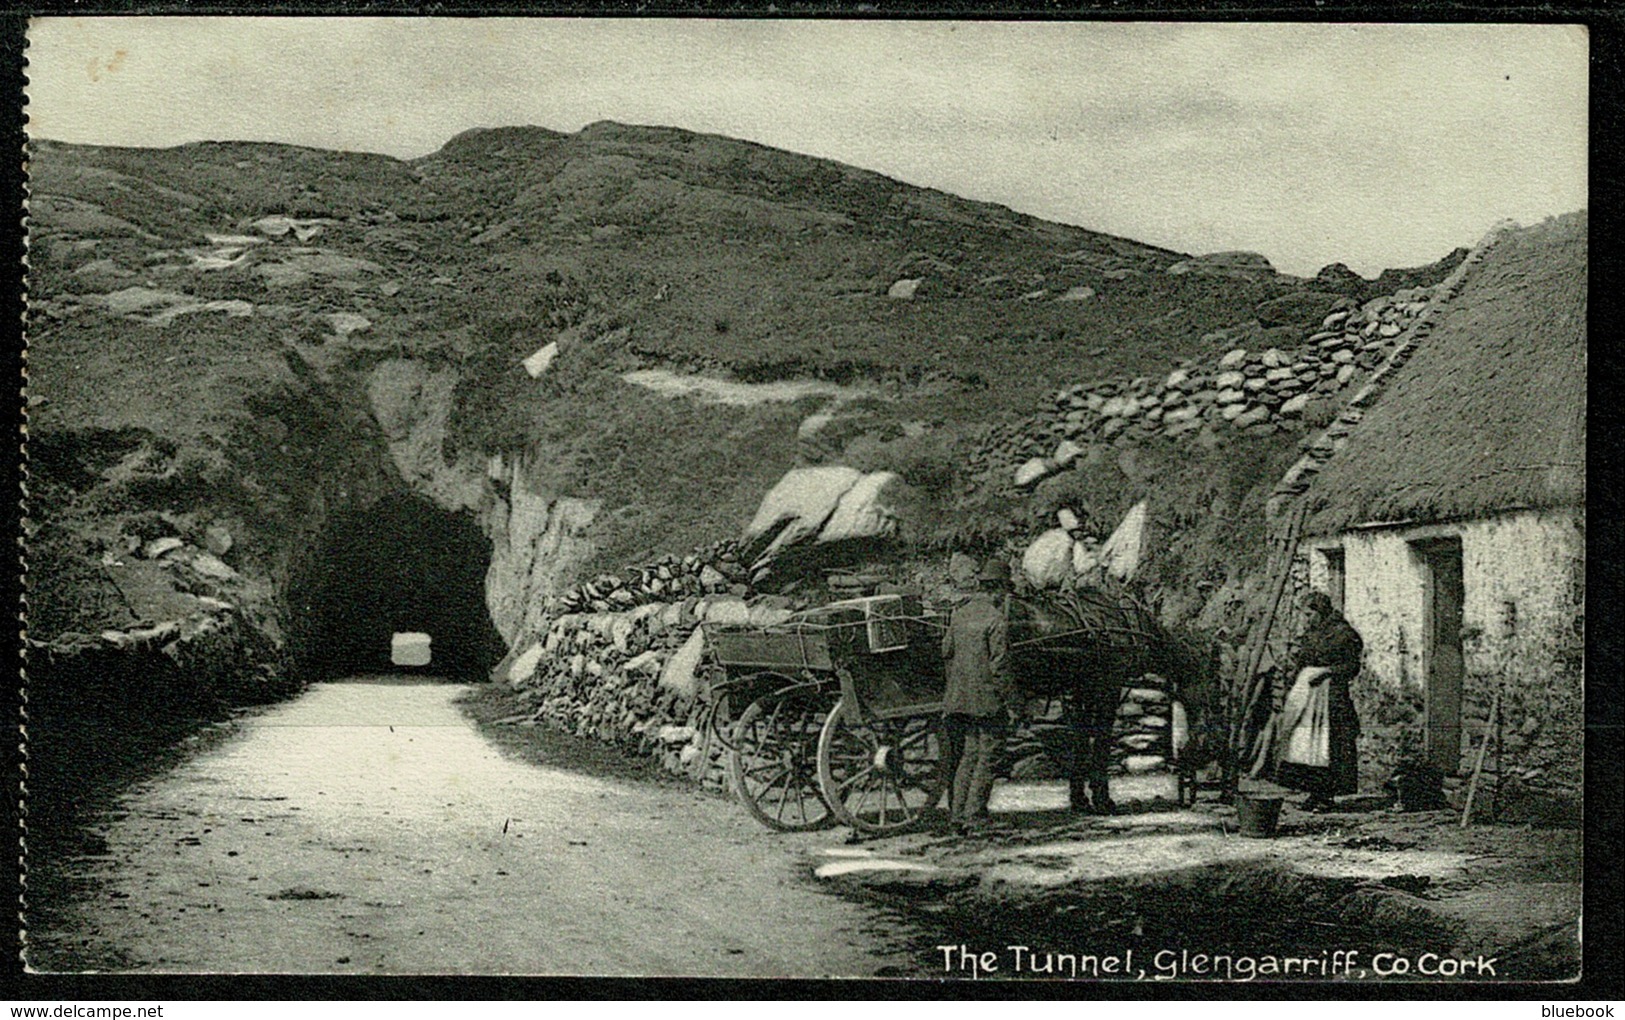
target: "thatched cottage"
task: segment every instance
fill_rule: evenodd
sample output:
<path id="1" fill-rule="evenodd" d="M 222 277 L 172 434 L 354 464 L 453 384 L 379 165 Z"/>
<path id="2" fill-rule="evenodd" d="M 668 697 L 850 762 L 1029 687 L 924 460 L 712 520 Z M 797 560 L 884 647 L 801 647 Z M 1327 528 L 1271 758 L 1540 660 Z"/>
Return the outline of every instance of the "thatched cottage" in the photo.
<path id="1" fill-rule="evenodd" d="M 1412 728 L 1427 759 L 1451 776 L 1472 770 L 1493 698 L 1501 692 L 1506 775 L 1533 788 L 1578 792 L 1582 734 L 1582 630 L 1584 605 L 1587 280 L 1587 218 L 1583 211 L 1524 229 L 1505 229 L 1466 273 L 1456 296 L 1437 309 L 1433 329 L 1312 483 L 1304 532 L 1311 586 L 1328 592 L 1365 639 L 1367 676 L 1422 709 Z"/>

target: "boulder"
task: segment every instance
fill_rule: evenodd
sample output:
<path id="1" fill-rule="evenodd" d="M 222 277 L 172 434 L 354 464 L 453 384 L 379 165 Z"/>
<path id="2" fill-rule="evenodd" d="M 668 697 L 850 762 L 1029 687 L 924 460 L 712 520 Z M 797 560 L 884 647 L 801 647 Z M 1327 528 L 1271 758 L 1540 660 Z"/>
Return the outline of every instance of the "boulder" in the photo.
<path id="1" fill-rule="evenodd" d="M 1263 352 L 1259 360 L 1267 369 L 1277 369 L 1291 364 L 1291 358 L 1279 349 L 1273 347 Z"/>
<path id="2" fill-rule="evenodd" d="M 1215 388 L 1220 390 L 1231 389 L 1240 387 L 1245 383 L 1246 377 L 1244 373 L 1232 370 L 1224 372 L 1216 376 L 1213 384 Z"/>
<path id="3" fill-rule="evenodd" d="M 520 684 L 533 676 L 544 654 L 544 648 L 541 642 L 533 645 L 519 656 L 511 663 L 507 672 L 507 679 L 512 684 Z"/>
<path id="4" fill-rule="evenodd" d="M 1239 427 L 1247 427 L 1263 423 L 1270 418 L 1270 409 L 1263 406 L 1254 406 L 1234 419 L 1234 424 Z"/>
<path id="5" fill-rule="evenodd" d="M 1022 559 L 1022 571 L 1034 586 L 1041 588 L 1057 586 L 1072 574 L 1072 555 L 1073 539 L 1064 529 L 1056 528 L 1047 531 L 1034 540 L 1025 552 Z"/>
<path id="6" fill-rule="evenodd" d="M 1051 459 L 1057 467 L 1065 467 L 1084 453 L 1084 449 L 1078 444 L 1070 440 L 1063 440 L 1057 447 Z"/>
<path id="7" fill-rule="evenodd" d="M 1042 458 L 1034 458 L 1029 460 L 1016 469 L 1014 480 L 1016 486 L 1024 488 L 1035 484 L 1049 473 L 1051 469 L 1050 463 Z"/>
<path id="8" fill-rule="evenodd" d="M 684 697 L 692 698 L 698 692 L 699 680 L 697 672 L 704 655 L 704 632 L 697 627 L 682 645 L 667 661 L 660 675 L 659 685 Z"/>
<path id="9" fill-rule="evenodd" d="M 205 552 L 200 552 L 188 562 L 192 569 L 201 575 L 219 580 L 229 580 L 238 577 L 237 571 L 212 554 Z"/>
<path id="10" fill-rule="evenodd" d="M 661 670 L 660 654 L 654 650 L 649 650 L 628 660 L 622 669 L 629 673 L 636 673 L 659 674 Z"/>
<path id="11" fill-rule="evenodd" d="M 1055 299 L 1059 301 L 1081 301 L 1093 298 L 1096 292 L 1092 287 L 1080 285 L 1072 287 Z"/>
<path id="12" fill-rule="evenodd" d="M 898 476 L 887 470 L 864 475 L 839 498 L 835 508 L 818 533 L 817 541 L 821 543 L 880 536 L 895 533 L 899 517 L 887 497 L 887 490 L 899 481 Z"/>
<path id="13" fill-rule="evenodd" d="M 177 537 L 169 536 L 148 541 L 143 548 L 143 556 L 148 559 L 157 559 L 181 547 L 185 544 L 183 540 Z"/>
<path id="14" fill-rule="evenodd" d="M 1076 514 L 1070 509 L 1062 507 L 1056 514 L 1058 526 L 1068 532 L 1073 532 L 1079 527 L 1080 521 Z"/>
<path id="15" fill-rule="evenodd" d="M 233 537 L 227 528 L 222 525 L 215 524 L 205 528 L 204 539 L 205 547 L 216 556 L 225 556 L 233 546 Z"/>
<path id="16" fill-rule="evenodd" d="M 906 278 L 895 281 L 889 288 L 887 292 L 887 297 L 896 300 L 913 300 L 919 287 L 923 281 L 923 278 Z"/>
<path id="17" fill-rule="evenodd" d="M 1224 405 L 1237 404 L 1244 402 L 1246 398 L 1245 392 L 1240 389 L 1230 388 L 1228 389 L 1220 390 L 1216 395 L 1215 399 L 1217 403 Z"/>
<path id="18" fill-rule="evenodd" d="M 532 378 L 538 378 L 545 373 L 557 355 L 558 351 L 558 343 L 554 341 L 547 344 L 528 357 L 523 362 L 523 366 L 528 375 Z"/>
<path id="19" fill-rule="evenodd" d="M 855 469 L 844 466 L 819 466 L 791 470 L 767 493 L 743 535 L 743 540 L 748 544 L 776 529 L 780 529 L 762 555 L 768 555 L 781 547 L 792 544 L 817 533 L 831 516 L 843 495 L 864 476 Z"/>
<path id="20" fill-rule="evenodd" d="M 1144 555 L 1149 528 L 1148 503 L 1143 500 L 1131 507 L 1112 535 L 1101 545 L 1098 555 L 1101 563 L 1109 573 L 1121 580 L 1132 579 Z"/>
<path id="21" fill-rule="evenodd" d="M 724 625 L 748 625 L 750 621 L 750 610 L 744 600 L 733 596 L 723 596 L 703 601 L 703 622 Z"/>
<path id="22" fill-rule="evenodd" d="M 1246 363 L 1249 353 L 1244 349 L 1231 349 L 1221 358 L 1219 364 L 1222 369 L 1235 369 Z"/>
<path id="23" fill-rule="evenodd" d="M 1297 417 L 1302 415 L 1310 399 L 1308 394 L 1300 394 L 1284 402 L 1279 409 L 1280 414 L 1287 417 Z"/>

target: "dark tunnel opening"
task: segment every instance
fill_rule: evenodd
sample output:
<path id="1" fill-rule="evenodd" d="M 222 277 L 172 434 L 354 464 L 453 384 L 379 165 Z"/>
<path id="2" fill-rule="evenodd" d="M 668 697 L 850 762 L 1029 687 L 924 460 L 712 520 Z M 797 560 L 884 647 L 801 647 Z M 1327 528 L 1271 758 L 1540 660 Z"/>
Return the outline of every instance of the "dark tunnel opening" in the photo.
<path id="1" fill-rule="evenodd" d="M 297 667 L 303 679 L 314 681 L 359 673 L 419 673 L 459 680 L 484 680 L 506 649 L 490 621 L 484 598 L 484 582 L 491 554 L 491 545 L 470 516 L 448 512 L 410 494 L 391 494 L 368 507 L 334 514 L 312 553 L 304 578 L 290 600 L 292 612 L 300 617 Z M 397 665 L 392 659 L 392 638 L 403 631 L 428 633 L 432 659 L 424 666 Z"/>

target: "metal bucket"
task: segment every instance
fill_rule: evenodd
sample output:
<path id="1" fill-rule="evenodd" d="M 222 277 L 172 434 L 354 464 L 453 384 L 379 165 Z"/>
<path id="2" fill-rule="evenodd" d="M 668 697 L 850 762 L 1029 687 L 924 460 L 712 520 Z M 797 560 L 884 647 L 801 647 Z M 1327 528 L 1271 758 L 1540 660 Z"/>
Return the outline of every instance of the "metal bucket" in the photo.
<path id="1" fill-rule="evenodd" d="M 1240 835 L 1251 838 L 1270 838 L 1275 836 L 1284 797 L 1238 794 L 1235 801 Z"/>

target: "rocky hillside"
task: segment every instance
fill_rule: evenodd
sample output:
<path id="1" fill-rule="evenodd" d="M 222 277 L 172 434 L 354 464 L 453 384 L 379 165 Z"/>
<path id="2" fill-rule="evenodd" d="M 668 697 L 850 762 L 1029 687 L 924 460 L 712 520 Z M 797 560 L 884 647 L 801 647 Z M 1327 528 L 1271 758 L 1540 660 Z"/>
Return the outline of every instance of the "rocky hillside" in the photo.
<path id="1" fill-rule="evenodd" d="M 405 563 L 417 536 L 473 529 L 492 549 L 481 593 L 490 626 L 460 644 L 481 664 L 548 628 L 558 611 L 604 602 L 631 577 L 666 594 L 750 590 L 749 551 L 731 546 L 767 490 L 792 467 L 826 463 L 897 475 L 909 524 L 901 546 L 863 551 L 917 564 L 1030 539 L 1063 503 L 1107 526 L 1154 487 L 1162 494 L 1152 513 L 1167 527 L 1211 520 L 1219 504 L 1239 523 L 1288 463 L 1317 406 L 1374 364 L 1399 302 L 1371 298 L 1436 284 L 1462 257 L 1370 282 L 1334 265 L 1311 280 L 1285 277 L 1254 253 L 1188 256 L 904 184 L 867 171 L 715 136 L 600 122 L 569 136 L 533 127 L 468 131 L 419 161 L 255 143 L 201 143 L 159 151 L 36 143 L 30 152 L 29 628 L 39 670 L 83 656 L 134 655 L 242 698 L 273 694 L 290 677 L 319 673 L 325 649 L 346 639 L 346 571 L 377 570 L 347 553 L 358 543 Z M 1157 571 L 1173 602 L 1245 568 L 1247 544 L 1216 532 Z M 1035 505 L 1011 471 L 1070 436 L 1098 470 L 1043 482 Z M 419 522 L 393 531 L 366 516 L 388 498 L 392 519 Z M 192 648 L 230 649 L 195 669 Z M 402 574 L 396 587 L 433 584 L 431 576 Z"/>

